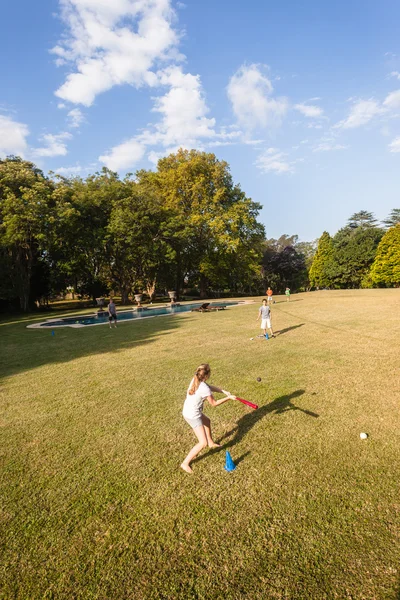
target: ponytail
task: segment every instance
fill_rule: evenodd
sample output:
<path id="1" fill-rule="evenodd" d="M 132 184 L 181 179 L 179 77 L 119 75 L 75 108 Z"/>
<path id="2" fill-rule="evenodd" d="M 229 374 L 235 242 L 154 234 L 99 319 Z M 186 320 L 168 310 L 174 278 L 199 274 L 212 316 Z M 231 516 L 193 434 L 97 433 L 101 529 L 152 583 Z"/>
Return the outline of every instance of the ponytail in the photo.
<path id="1" fill-rule="evenodd" d="M 209 364 L 204 363 L 206 364 L 202 364 L 197 368 L 189 388 L 189 395 L 193 395 L 197 390 L 201 382 L 206 380 L 210 374 L 211 370 Z"/>

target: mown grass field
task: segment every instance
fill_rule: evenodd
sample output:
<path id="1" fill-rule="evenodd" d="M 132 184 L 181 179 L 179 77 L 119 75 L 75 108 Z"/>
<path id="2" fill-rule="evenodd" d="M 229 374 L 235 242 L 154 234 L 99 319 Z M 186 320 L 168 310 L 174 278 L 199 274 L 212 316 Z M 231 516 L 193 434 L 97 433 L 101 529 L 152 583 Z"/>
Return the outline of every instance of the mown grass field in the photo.
<path id="1" fill-rule="evenodd" d="M 249 340 L 258 333 L 257 303 L 210 314 L 191 313 L 121 324 L 116 331 L 104 326 L 51 331 L 26 330 L 27 321 L 13 318 L 0 324 L 1 416 L 1 599 L 202 599 L 225 600 L 247 598 L 251 600 L 288 599 L 398 599 L 400 587 L 400 368 L 400 290 L 323 291 L 293 296 L 289 304 L 281 296 L 272 308 L 274 329 L 282 331 L 275 340 Z M 222 450 L 206 451 L 193 463 L 194 475 L 187 475 L 178 466 L 196 439 L 180 414 L 186 390 L 195 367 L 205 360 L 212 365 L 212 382 L 261 405 L 257 412 L 233 401 L 205 412 L 211 417 L 216 440 L 225 444 Z M 224 472 L 225 448 L 238 465 L 234 473 Z M 368 441 L 359 440 L 362 430 L 369 434 Z"/>

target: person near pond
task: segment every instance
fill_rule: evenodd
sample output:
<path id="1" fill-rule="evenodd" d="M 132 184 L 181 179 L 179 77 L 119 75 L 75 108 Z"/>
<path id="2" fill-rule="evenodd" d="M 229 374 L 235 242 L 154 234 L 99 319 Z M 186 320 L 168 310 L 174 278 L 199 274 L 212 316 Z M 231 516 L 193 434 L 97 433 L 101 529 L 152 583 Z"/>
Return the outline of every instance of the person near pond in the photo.
<path id="1" fill-rule="evenodd" d="M 285 293 L 287 301 L 290 301 L 290 288 L 288 287 L 286 287 Z"/>
<path id="2" fill-rule="evenodd" d="M 198 442 L 190 451 L 180 466 L 185 471 L 190 474 L 193 472 L 190 466 L 191 461 L 206 447 L 213 448 L 217 448 L 221 446 L 212 439 L 211 424 L 210 419 L 203 412 L 203 406 L 206 399 L 212 407 L 216 407 L 233 398 L 230 393 L 216 386 L 210 385 L 206 383 L 212 373 L 209 364 L 204 363 L 197 368 L 189 386 L 183 408 L 182 414 L 184 418 L 193 430 Z M 218 400 L 214 400 L 213 393 L 223 393 L 226 397 Z"/>
<path id="3" fill-rule="evenodd" d="M 261 329 L 263 330 L 263 334 L 258 337 L 266 337 L 267 333 L 267 328 L 269 329 L 272 337 L 275 337 L 273 331 L 271 321 L 271 311 L 266 299 L 263 298 L 262 305 L 259 309 L 257 320 L 258 322 L 261 318 Z"/>
<path id="4" fill-rule="evenodd" d="M 273 292 L 271 288 L 269 286 L 266 292 L 267 296 L 268 304 L 272 303 L 273 297 Z"/>
<path id="5" fill-rule="evenodd" d="M 116 307 L 114 302 L 112 298 L 111 297 L 108 306 L 108 311 L 109 325 L 111 329 L 112 327 L 112 321 L 114 321 L 114 326 L 116 329 L 117 325 L 117 316 Z"/>

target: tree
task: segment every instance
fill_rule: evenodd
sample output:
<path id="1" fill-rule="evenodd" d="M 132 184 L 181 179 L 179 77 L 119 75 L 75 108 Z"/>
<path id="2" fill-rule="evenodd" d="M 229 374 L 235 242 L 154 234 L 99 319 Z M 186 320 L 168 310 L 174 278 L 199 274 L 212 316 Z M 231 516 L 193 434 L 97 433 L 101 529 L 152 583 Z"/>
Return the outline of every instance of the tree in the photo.
<path id="1" fill-rule="evenodd" d="M 53 236 L 52 255 L 55 264 L 66 276 L 68 281 L 78 293 L 92 297 L 94 304 L 96 296 L 102 295 L 108 291 L 107 272 L 110 258 L 107 254 L 106 237 L 107 229 L 113 204 L 118 198 L 124 197 L 125 189 L 117 174 L 103 168 L 101 172 L 89 176 L 84 180 L 80 178 L 59 178 L 53 195 L 56 201 L 57 211 L 57 226 Z"/>
<path id="2" fill-rule="evenodd" d="M 159 196 L 166 211 L 166 218 L 161 228 L 163 238 L 170 250 L 168 256 L 175 264 L 175 287 L 179 295 L 184 280 L 200 285 L 200 295 L 205 298 L 210 282 L 218 285 L 219 280 L 224 280 L 228 274 L 229 255 L 239 255 L 246 250 L 248 260 L 264 233 L 263 226 L 258 223 L 256 218 L 261 206 L 245 196 L 239 185 L 234 185 L 226 162 L 218 160 L 214 154 L 196 151 L 179 150 L 176 154 L 160 159 L 156 173 L 142 171 L 138 173 L 139 184 L 152 188 L 155 194 Z M 218 253 L 219 270 L 215 269 L 215 258 Z"/>
<path id="3" fill-rule="evenodd" d="M 374 262 L 371 268 L 370 275 L 372 282 L 379 286 L 400 286 L 400 223 L 397 224 L 388 230 L 382 238 L 379 244 Z"/>
<path id="4" fill-rule="evenodd" d="M 285 287 L 289 287 L 293 290 L 297 289 L 305 284 L 306 264 L 306 260 L 305 255 L 297 250 L 296 244 L 298 237 L 297 235 L 291 236 L 283 235 L 278 240 L 270 239 L 265 242 L 265 246 L 262 263 L 264 282 L 264 286 L 269 286 L 278 291 L 283 291 Z"/>
<path id="5" fill-rule="evenodd" d="M 108 253 L 110 260 L 108 267 L 109 271 L 110 284 L 117 287 L 121 292 L 123 305 L 128 302 L 129 294 L 135 291 L 146 290 L 151 298 L 154 293 L 158 274 L 161 266 L 165 261 L 165 247 L 160 232 L 164 216 L 164 210 L 159 200 L 134 181 L 125 181 L 127 197 L 116 199 L 113 203 L 107 230 L 106 240 Z"/>
<path id="6" fill-rule="evenodd" d="M 330 287 L 332 283 L 331 279 L 328 273 L 331 266 L 331 262 L 333 258 L 333 244 L 332 239 L 328 232 L 325 231 L 319 240 L 317 250 L 313 259 L 313 261 L 309 271 L 310 286 L 320 288 Z"/>
<path id="7" fill-rule="evenodd" d="M 360 288 L 366 280 L 371 266 L 374 260 L 378 245 L 383 235 L 384 231 L 377 227 L 361 225 L 355 229 L 349 226 L 343 228 L 337 232 L 333 239 L 333 257 L 327 267 L 326 272 L 333 286 L 340 288 Z"/>
<path id="8" fill-rule="evenodd" d="M 387 227 L 385 228 L 390 228 L 394 226 L 398 223 L 400 223 L 400 209 L 392 209 L 391 213 L 389 215 L 386 220 L 383 221 L 383 224 Z"/>
<path id="9" fill-rule="evenodd" d="M 47 284 L 44 280 L 45 268 L 40 266 L 40 262 L 48 260 L 46 254 L 50 233 L 55 220 L 54 203 L 52 197 L 53 183 L 32 163 L 13 156 L 0 161 L 0 244 L 3 267 L 3 283 L 1 287 L 2 298 L 8 298 L 19 297 L 20 309 L 26 313 L 34 300 L 47 292 Z M 34 297 L 32 297 L 32 277 L 37 273 Z"/>
<path id="10" fill-rule="evenodd" d="M 360 227 L 376 227 L 377 221 L 372 213 L 364 210 L 362 210 L 357 213 L 355 213 L 349 218 L 348 222 L 348 226 L 353 229 Z"/>

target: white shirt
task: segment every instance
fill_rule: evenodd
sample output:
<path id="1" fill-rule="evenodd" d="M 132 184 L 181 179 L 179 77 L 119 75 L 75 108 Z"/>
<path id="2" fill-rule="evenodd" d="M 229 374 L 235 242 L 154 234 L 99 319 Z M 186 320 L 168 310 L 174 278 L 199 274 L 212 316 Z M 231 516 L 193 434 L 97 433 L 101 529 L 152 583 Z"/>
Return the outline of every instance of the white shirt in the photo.
<path id="1" fill-rule="evenodd" d="M 185 418 L 192 419 L 196 419 L 202 415 L 204 401 L 207 397 L 212 395 L 211 389 L 205 382 L 201 382 L 198 388 L 194 394 L 190 395 L 189 390 L 192 384 L 192 381 L 187 392 L 186 400 L 185 400 L 182 413 Z"/>

